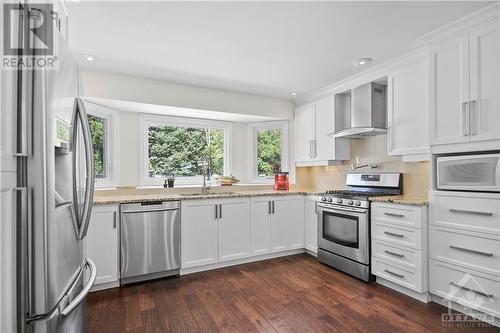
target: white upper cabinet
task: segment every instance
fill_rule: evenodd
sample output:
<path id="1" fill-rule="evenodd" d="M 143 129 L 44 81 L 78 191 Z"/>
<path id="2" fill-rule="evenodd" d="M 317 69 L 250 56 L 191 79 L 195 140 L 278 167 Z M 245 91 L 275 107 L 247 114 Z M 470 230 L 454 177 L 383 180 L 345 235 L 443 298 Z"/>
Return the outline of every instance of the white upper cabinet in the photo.
<path id="1" fill-rule="evenodd" d="M 300 107 L 295 110 L 295 158 L 297 166 L 308 166 L 333 164 L 333 161 L 348 160 L 350 157 L 350 144 L 349 140 L 341 139 L 336 139 L 330 135 L 335 129 L 334 96 L 333 94 L 317 100 L 310 104 Z"/>
<path id="2" fill-rule="evenodd" d="M 424 58 L 404 67 L 388 74 L 388 80 L 388 151 L 389 155 L 403 155 L 403 159 L 422 160 L 426 160 L 430 151 L 429 142 L 429 72 L 428 59 Z"/>
<path id="3" fill-rule="evenodd" d="M 315 131 L 314 127 L 315 121 L 314 117 L 315 117 L 314 104 L 308 104 L 295 110 L 295 158 L 297 162 L 313 160 L 313 152 L 311 147 L 313 146 L 315 138 Z"/>
<path id="4" fill-rule="evenodd" d="M 468 136 L 469 130 L 468 125 L 469 109 L 468 111 L 469 91 L 469 57 L 468 36 L 462 36 L 453 40 L 433 47 L 431 51 L 431 57 L 430 61 L 431 69 L 431 78 L 430 82 L 431 88 L 431 99 L 430 112 L 431 116 L 430 129 L 430 139 L 432 145 L 441 144 L 460 143 L 469 141 Z"/>
<path id="5" fill-rule="evenodd" d="M 470 137 L 471 141 L 493 140 L 500 139 L 500 23 L 493 23 L 470 33 L 470 131 Z"/>
<path id="6" fill-rule="evenodd" d="M 497 21 L 493 23 L 484 25 L 457 38 L 434 44 L 431 49 L 431 75 L 430 134 L 431 145 L 464 143 L 500 139 L 500 25 Z"/>

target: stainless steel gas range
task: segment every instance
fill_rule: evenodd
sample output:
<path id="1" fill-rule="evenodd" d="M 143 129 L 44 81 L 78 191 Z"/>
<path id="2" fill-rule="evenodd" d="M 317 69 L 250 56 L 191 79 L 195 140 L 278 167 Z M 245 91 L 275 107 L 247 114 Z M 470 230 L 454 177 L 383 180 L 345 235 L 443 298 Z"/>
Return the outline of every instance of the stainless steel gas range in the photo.
<path id="1" fill-rule="evenodd" d="M 338 190 L 328 191 L 320 196 L 320 200 L 317 204 L 318 210 L 318 257 L 319 261 L 365 281 L 373 280 L 370 271 L 370 204 L 369 197 L 373 196 L 394 195 L 402 194 L 402 174 L 398 173 L 347 173 L 346 190 Z"/>

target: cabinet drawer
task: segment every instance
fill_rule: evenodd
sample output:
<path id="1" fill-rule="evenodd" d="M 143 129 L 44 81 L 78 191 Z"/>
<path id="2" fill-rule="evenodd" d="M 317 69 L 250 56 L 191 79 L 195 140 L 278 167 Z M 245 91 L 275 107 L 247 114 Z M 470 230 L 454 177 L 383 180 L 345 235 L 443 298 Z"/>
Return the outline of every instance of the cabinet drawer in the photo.
<path id="1" fill-rule="evenodd" d="M 378 240 L 374 240 L 372 244 L 372 255 L 378 258 L 383 259 L 392 263 L 399 266 L 402 265 L 415 270 L 422 271 L 422 251 L 399 247 Z"/>
<path id="2" fill-rule="evenodd" d="M 422 248 L 422 233 L 421 229 L 405 228 L 397 226 L 383 224 L 378 222 L 372 222 L 372 238 L 390 243 L 390 244 L 406 246 L 411 247 L 418 250 Z"/>
<path id="3" fill-rule="evenodd" d="M 500 234 L 500 195 L 498 199 L 492 197 L 476 197 L 466 194 L 449 195 L 438 193 L 433 193 L 431 201 L 431 223 L 436 225 L 452 227 L 481 232 Z"/>
<path id="4" fill-rule="evenodd" d="M 488 237 L 482 237 L 471 235 L 470 232 L 453 229 L 449 229 L 433 226 L 429 228 L 430 245 L 430 257 L 434 259 L 443 260 L 462 266 L 468 267 L 472 269 L 479 269 L 491 274 L 496 274 L 500 275 L 500 240 L 494 236 Z"/>
<path id="5" fill-rule="evenodd" d="M 372 274 L 403 286 L 410 289 L 420 292 L 422 292 L 422 273 L 411 269 L 403 268 L 375 257 L 372 257 Z"/>
<path id="6" fill-rule="evenodd" d="M 491 276 L 473 273 L 469 270 L 458 267 L 453 265 L 445 264 L 435 260 L 430 260 L 430 292 L 437 295 L 451 300 L 464 306 L 473 308 L 496 316 L 500 316 L 500 280 Z"/>
<path id="7" fill-rule="evenodd" d="M 395 204 L 385 204 L 377 203 L 372 205 L 371 215 L 373 220 L 388 223 L 418 228 L 422 228 L 422 207 L 411 206 L 407 205 Z"/>

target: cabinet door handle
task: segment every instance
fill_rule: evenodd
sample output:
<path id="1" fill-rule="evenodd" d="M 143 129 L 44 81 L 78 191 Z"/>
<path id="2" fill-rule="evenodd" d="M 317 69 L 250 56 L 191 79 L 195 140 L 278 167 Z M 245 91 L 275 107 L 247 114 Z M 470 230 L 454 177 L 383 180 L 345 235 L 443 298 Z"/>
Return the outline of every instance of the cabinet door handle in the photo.
<path id="1" fill-rule="evenodd" d="M 115 210 L 113 213 L 113 228 L 116 229 L 117 225 L 117 214 Z"/>
<path id="2" fill-rule="evenodd" d="M 271 206 L 271 201 L 268 201 L 268 214 L 271 214 L 272 213 Z"/>
<path id="3" fill-rule="evenodd" d="M 222 218 L 222 204 L 219 204 L 219 218 Z"/>
<path id="4" fill-rule="evenodd" d="M 214 205 L 215 209 L 215 219 L 218 219 L 218 205 L 216 205 L 218 204 Z"/>
<path id="5" fill-rule="evenodd" d="M 476 135 L 477 133 L 477 129 L 476 131 L 477 125 L 477 119 L 476 100 L 472 100 L 470 103 L 470 112 L 469 110 L 470 116 L 470 135 Z"/>
<path id="6" fill-rule="evenodd" d="M 489 212 L 474 211 L 457 209 L 449 209 L 450 212 L 454 213 L 469 214 L 474 215 L 489 216 L 493 216 L 493 213 Z"/>
<path id="7" fill-rule="evenodd" d="M 391 251 L 385 250 L 384 252 L 390 255 L 402 258 L 405 256 L 403 254 L 399 254 Z"/>
<path id="8" fill-rule="evenodd" d="M 398 237 L 398 238 L 402 238 L 405 236 L 401 234 L 391 233 L 393 232 L 384 231 L 384 234 L 391 236 Z"/>
<path id="9" fill-rule="evenodd" d="M 384 273 L 385 272 L 391 275 L 395 276 L 399 278 L 404 278 L 404 275 L 403 274 L 399 274 L 391 271 L 387 269 L 384 269 Z"/>
<path id="10" fill-rule="evenodd" d="M 276 213 L 275 212 L 275 203 L 276 202 L 272 201 L 272 214 Z"/>
<path id="11" fill-rule="evenodd" d="M 394 217 L 402 218 L 405 216 L 402 214 L 398 214 L 394 213 L 384 212 L 384 215 Z"/>
<path id="12" fill-rule="evenodd" d="M 315 206 L 315 214 L 316 214 L 320 213 L 318 211 L 318 203 L 316 200 L 314 204 Z"/>
<path id="13" fill-rule="evenodd" d="M 489 253 L 481 251 L 470 249 L 462 247 L 451 245 L 449 247 L 456 250 L 472 253 L 485 256 L 492 257 L 493 255 L 493 253 Z"/>
<path id="14" fill-rule="evenodd" d="M 316 158 L 316 140 L 310 140 L 310 158 Z"/>
<path id="15" fill-rule="evenodd" d="M 464 136 L 468 136 L 469 134 L 469 126 L 468 117 L 469 103 L 467 102 L 462 102 L 462 135 Z"/>
<path id="16" fill-rule="evenodd" d="M 388 133 L 387 132 L 388 138 L 388 150 L 391 151 L 392 151 L 392 127 L 388 127 L 387 131 Z"/>
<path id="17" fill-rule="evenodd" d="M 494 295 L 492 294 L 487 294 L 483 292 L 463 286 L 453 282 L 450 282 L 450 286 L 451 285 L 455 287 L 459 288 L 466 291 L 471 291 L 479 295 L 490 298 L 493 298 Z"/>

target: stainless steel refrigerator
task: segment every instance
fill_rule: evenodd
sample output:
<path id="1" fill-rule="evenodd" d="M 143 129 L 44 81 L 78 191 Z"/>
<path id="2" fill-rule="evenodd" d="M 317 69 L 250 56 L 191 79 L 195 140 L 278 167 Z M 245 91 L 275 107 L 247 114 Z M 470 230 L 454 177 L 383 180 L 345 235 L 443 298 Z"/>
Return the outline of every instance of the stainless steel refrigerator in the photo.
<path id="1" fill-rule="evenodd" d="M 51 33 L 58 47 L 56 54 L 58 68 L 54 70 L 19 70 L 17 77 L 18 96 L 17 123 L 18 178 L 17 183 L 17 298 L 18 332 L 85 332 L 85 298 L 95 281 L 96 269 L 92 260 L 83 257 L 82 243 L 88 228 L 92 206 L 94 183 L 94 158 L 88 121 L 84 103 L 79 97 L 79 76 L 77 62 L 69 50 L 65 39 L 60 32 L 57 20 L 52 20 L 54 12 L 50 13 L 34 4 L 28 6 L 20 4 L 18 37 L 27 45 L 24 55 L 28 54 L 39 41 L 34 40 L 30 30 L 34 20 L 50 18 L 51 29 L 37 32 L 38 36 Z"/>

